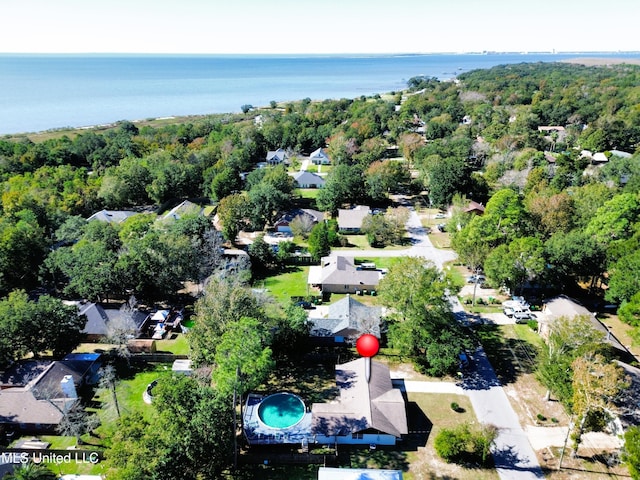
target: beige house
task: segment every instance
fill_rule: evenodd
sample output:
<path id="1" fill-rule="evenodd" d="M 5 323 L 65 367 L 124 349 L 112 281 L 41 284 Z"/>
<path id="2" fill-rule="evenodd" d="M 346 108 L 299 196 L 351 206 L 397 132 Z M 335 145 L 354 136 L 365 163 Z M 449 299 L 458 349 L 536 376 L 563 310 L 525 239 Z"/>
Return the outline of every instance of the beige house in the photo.
<path id="1" fill-rule="evenodd" d="M 379 269 L 372 269 L 355 264 L 354 259 L 350 257 L 337 256 L 333 257 L 323 257 L 320 266 L 311 266 L 309 271 L 308 284 L 319 289 L 323 292 L 330 293 L 361 293 L 375 291 L 383 275 L 383 271 Z"/>

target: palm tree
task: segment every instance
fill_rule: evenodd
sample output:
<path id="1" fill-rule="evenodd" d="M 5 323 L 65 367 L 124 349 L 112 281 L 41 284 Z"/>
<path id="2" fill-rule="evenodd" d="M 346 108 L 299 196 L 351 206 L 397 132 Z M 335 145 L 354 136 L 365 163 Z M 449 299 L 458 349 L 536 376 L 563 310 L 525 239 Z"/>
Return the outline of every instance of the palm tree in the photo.
<path id="1" fill-rule="evenodd" d="M 32 463 L 26 463 L 26 464 L 18 466 L 12 473 L 4 477 L 3 480 L 56 480 L 56 475 L 43 465 Z"/>

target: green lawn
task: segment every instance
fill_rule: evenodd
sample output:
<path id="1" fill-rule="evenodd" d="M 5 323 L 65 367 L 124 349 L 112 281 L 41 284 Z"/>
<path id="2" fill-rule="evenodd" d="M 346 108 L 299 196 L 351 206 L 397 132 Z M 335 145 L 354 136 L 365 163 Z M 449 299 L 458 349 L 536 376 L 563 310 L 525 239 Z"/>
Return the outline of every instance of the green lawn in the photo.
<path id="1" fill-rule="evenodd" d="M 277 299 L 281 303 L 288 304 L 291 296 L 303 296 L 317 294 L 308 288 L 307 283 L 309 270 L 309 266 L 289 266 L 287 271 L 274 276 L 268 277 L 263 280 L 257 282 L 253 287 L 260 288 L 264 288 L 268 289 L 269 293 Z"/>
<path id="2" fill-rule="evenodd" d="M 190 352 L 189 345 L 187 341 L 186 336 L 182 334 L 177 334 L 177 337 L 174 339 L 166 338 L 168 339 L 160 340 L 156 341 L 156 345 L 157 351 L 162 352 L 168 352 L 172 353 L 176 355 L 188 355 Z"/>
<path id="3" fill-rule="evenodd" d="M 320 189 L 297 189 L 293 192 L 302 198 L 309 199 L 316 199 L 320 191 Z"/>
<path id="4" fill-rule="evenodd" d="M 412 435 L 408 444 L 413 449 L 407 452 L 407 462 L 410 467 L 403 477 L 406 480 L 415 480 L 423 478 L 434 478 L 433 473 L 439 470 L 422 459 L 426 456 L 432 456 L 437 457 L 433 449 L 433 444 L 435 437 L 440 430 L 457 426 L 464 422 L 473 423 L 477 422 L 476 416 L 468 397 L 463 395 L 418 393 L 408 393 L 408 417 L 410 425 L 410 430 L 429 430 L 427 438 Z M 447 464 L 447 470 L 452 470 L 455 474 L 441 478 L 452 478 L 480 480 L 493 480 L 499 478 L 495 469 L 485 469 L 467 468 Z M 451 402 L 456 402 L 461 408 L 460 412 L 454 412 L 451 408 Z M 426 450 L 418 447 L 425 446 L 420 444 L 426 441 Z M 418 443 L 411 444 L 412 440 Z"/>
<path id="5" fill-rule="evenodd" d="M 123 414 L 127 413 L 140 412 L 144 415 L 153 415 L 153 410 L 150 405 L 144 403 L 143 397 L 143 393 L 149 384 L 153 381 L 164 376 L 171 375 L 171 364 L 148 364 L 145 370 L 133 371 L 131 377 L 121 380 L 118 384 L 116 392 L 121 412 Z M 106 391 L 99 391 L 101 396 L 97 399 L 102 402 L 105 407 L 100 412 L 103 422 L 108 422 L 114 418 L 115 411 L 110 393 Z"/>

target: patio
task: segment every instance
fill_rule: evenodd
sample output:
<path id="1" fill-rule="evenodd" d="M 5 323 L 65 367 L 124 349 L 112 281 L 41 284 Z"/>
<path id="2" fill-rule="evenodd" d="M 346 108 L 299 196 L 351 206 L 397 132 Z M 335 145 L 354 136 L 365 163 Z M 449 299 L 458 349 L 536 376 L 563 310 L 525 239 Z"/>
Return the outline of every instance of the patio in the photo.
<path id="1" fill-rule="evenodd" d="M 304 415 L 300 421 L 291 427 L 285 428 L 273 428 L 266 425 L 260 420 L 258 412 L 260 404 L 268 395 L 263 395 L 252 393 L 248 395 L 244 408 L 243 416 L 244 428 L 244 433 L 249 444 L 254 445 L 295 444 L 305 445 L 311 435 L 311 412 L 306 407 Z"/>

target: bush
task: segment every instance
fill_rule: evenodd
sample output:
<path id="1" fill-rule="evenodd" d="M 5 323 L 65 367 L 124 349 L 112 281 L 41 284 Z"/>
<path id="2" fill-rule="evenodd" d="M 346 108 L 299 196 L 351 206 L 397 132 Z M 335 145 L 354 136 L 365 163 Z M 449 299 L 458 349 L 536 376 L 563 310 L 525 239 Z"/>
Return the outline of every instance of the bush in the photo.
<path id="1" fill-rule="evenodd" d="M 538 331 L 538 322 L 535 320 L 528 320 L 527 323 L 530 329 L 536 332 Z"/>
<path id="2" fill-rule="evenodd" d="M 466 433 L 459 428 L 455 429 L 444 429 L 439 432 L 434 441 L 434 447 L 438 455 L 444 460 L 448 462 L 456 461 L 466 449 L 468 429 L 468 425 L 461 425 L 466 429 Z"/>
<path id="3" fill-rule="evenodd" d="M 458 403 L 454 402 L 453 401 L 450 405 L 451 409 L 456 412 L 459 411 L 460 407 Z"/>
<path id="4" fill-rule="evenodd" d="M 539 413 L 537 415 L 537 419 L 542 422 L 546 421 L 548 419 L 545 416 Z"/>
<path id="5" fill-rule="evenodd" d="M 451 429 L 444 429 L 439 432 L 434 441 L 434 447 L 438 455 L 444 460 L 448 462 L 465 463 L 479 463 L 482 465 L 487 465 L 491 447 L 497 436 L 497 427 L 490 425 L 484 425 L 478 430 L 472 431 L 467 423 Z"/>

